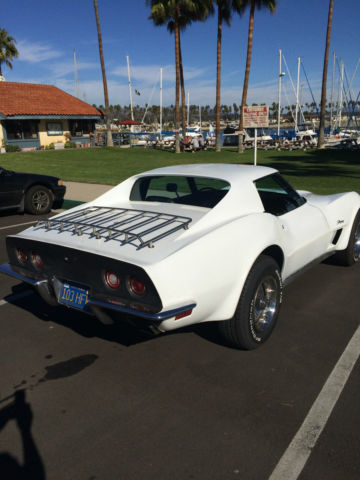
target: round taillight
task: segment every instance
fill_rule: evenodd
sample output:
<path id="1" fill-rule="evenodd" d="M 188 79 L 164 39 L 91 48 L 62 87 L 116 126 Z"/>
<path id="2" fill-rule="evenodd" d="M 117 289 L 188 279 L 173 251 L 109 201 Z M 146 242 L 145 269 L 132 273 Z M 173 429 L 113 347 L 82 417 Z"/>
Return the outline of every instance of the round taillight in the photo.
<path id="1" fill-rule="evenodd" d="M 28 258 L 26 253 L 20 249 L 16 249 L 16 253 L 18 261 L 22 264 L 25 264 L 27 262 Z"/>
<path id="2" fill-rule="evenodd" d="M 38 269 L 42 269 L 44 266 L 43 260 L 42 259 L 38 253 L 32 252 L 31 256 L 32 264 Z"/>
<path id="3" fill-rule="evenodd" d="M 119 276 L 115 273 L 111 271 L 106 271 L 104 275 L 106 285 L 110 287 L 112 289 L 117 289 L 120 287 L 121 283 Z"/>
<path id="4" fill-rule="evenodd" d="M 132 294 L 136 296 L 141 297 L 145 296 L 147 290 L 145 284 L 141 281 L 135 277 L 132 276 L 128 278 L 127 285 L 130 292 Z"/>

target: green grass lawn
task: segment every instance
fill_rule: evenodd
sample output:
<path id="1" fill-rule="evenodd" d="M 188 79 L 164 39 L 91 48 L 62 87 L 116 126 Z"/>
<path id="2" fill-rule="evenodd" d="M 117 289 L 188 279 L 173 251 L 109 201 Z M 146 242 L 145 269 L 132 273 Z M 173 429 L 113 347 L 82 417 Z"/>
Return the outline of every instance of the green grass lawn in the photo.
<path id="1" fill-rule="evenodd" d="M 17 171 L 32 172 L 54 175 L 66 181 L 73 181 L 114 185 L 134 174 L 154 168 L 177 164 L 200 163 L 232 163 L 253 164 L 253 150 L 248 150 L 240 156 L 234 149 L 225 149 L 218 153 L 211 151 L 175 154 L 171 152 L 140 148 L 125 149 L 115 148 L 65 150 L 3 154 L 0 158 L 0 166 Z M 270 166 L 279 170 L 295 188 L 309 190 L 318 193 L 331 193 L 354 190 L 360 193 L 360 151 L 313 150 L 305 151 L 260 151 L 258 153 L 258 165 Z"/>

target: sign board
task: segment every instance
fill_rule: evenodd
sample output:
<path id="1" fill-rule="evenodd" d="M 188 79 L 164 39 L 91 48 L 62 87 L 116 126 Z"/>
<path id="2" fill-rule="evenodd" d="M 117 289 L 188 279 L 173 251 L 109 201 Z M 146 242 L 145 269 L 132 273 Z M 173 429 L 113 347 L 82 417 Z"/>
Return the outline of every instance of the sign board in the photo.
<path id="1" fill-rule="evenodd" d="M 268 106 L 261 105 L 263 106 L 245 106 L 243 109 L 244 128 L 254 128 L 269 127 L 269 111 Z"/>

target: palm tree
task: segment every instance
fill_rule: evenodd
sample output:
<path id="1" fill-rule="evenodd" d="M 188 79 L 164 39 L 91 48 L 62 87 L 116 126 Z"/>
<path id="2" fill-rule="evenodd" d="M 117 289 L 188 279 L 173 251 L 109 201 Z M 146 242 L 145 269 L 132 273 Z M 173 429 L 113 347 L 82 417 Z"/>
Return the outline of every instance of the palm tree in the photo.
<path id="1" fill-rule="evenodd" d="M 180 0 L 175 0 L 171 2 L 167 0 L 147 0 L 147 3 L 151 5 L 151 12 L 150 19 L 152 19 L 155 25 L 164 25 L 166 22 L 168 30 L 174 33 L 175 43 L 175 56 L 176 74 L 175 97 L 175 126 L 176 138 L 175 145 L 176 153 L 180 153 L 180 143 L 179 139 L 180 119 L 179 97 L 180 77 L 180 39 L 179 34 Z"/>
<path id="2" fill-rule="evenodd" d="M 233 12 L 242 13 L 244 0 L 214 0 L 214 3 L 217 7 L 217 66 L 216 89 L 216 152 L 220 152 L 221 148 L 220 137 L 220 119 L 221 107 L 220 103 L 221 91 L 221 57 L 222 35 L 222 25 L 224 21 L 230 27 Z"/>
<path id="3" fill-rule="evenodd" d="M 249 6 L 250 8 L 250 12 L 248 34 L 247 56 L 245 73 L 241 106 L 241 112 L 240 116 L 239 129 L 241 133 L 244 128 L 243 119 L 243 110 L 246 105 L 250 72 L 253 38 L 254 19 L 255 9 L 261 10 L 263 8 L 268 8 L 272 14 L 275 11 L 277 3 L 276 0 L 244 0 L 242 10 Z M 238 151 L 239 153 L 243 152 L 243 137 L 240 133 L 239 138 L 239 144 Z"/>
<path id="4" fill-rule="evenodd" d="M 4 29 L 0 29 L 0 76 L 2 76 L 2 65 L 3 63 L 12 69 L 12 63 L 11 63 L 14 58 L 18 57 L 18 51 L 15 46 L 16 40 L 8 34 L 8 32 Z"/>
<path id="5" fill-rule="evenodd" d="M 330 42 L 331 28 L 332 24 L 333 6 L 334 0 L 329 0 L 328 22 L 327 27 L 326 41 L 325 50 L 323 71 L 322 88 L 321 98 L 320 113 L 319 135 L 318 138 L 318 148 L 321 149 L 325 147 L 324 132 L 325 123 L 326 105 L 326 95 L 327 81 L 328 59 Z"/>
<path id="6" fill-rule="evenodd" d="M 107 83 L 103 53 L 102 40 L 100 25 L 97 0 L 94 0 L 94 5 L 96 21 L 97 26 L 98 38 L 99 50 L 103 81 L 104 95 L 106 116 L 107 136 L 107 146 L 113 146 L 112 136 L 110 123 L 109 112 L 109 103 Z"/>
<path id="7" fill-rule="evenodd" d="M 146 0 L 146 3 L 151 5 L 151 13 L 150 17 L 157 26 L 167 24 L 167 28 L 169 32 L 174 34 L 175 40 L 176 85 L 175 90 L 175 120 L 176 142 L 176 153 L 180 153 L 180 140 L 179 136 L 180 122 L 180 87 L 181 85 L 182 103 L 182 118 L 183 138 L 186 133 L 185 92 L 180 37 L 180 30 L 183 30 L 194 21 L 199 20 L 205 20 L 209 12 L 211 5 L 211 0 Z"/>

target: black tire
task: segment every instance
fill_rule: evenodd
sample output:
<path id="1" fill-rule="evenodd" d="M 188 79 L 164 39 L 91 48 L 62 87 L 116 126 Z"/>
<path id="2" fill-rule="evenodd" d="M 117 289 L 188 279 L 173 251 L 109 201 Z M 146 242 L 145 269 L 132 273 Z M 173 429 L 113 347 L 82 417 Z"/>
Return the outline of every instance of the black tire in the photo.
<path id="1" fill-rule="evenodd" d="M 338 264 L 345 266 L 350 266 L 358 262 L 360 257 L 360 209 L 354 219 L 354 220 L 350 235 L 348 244 L 345 250 L 338 251 L 335 255 L 335 259 Z"/>
<path id="2" fill-rule="evenodd" d="M 255 262 L 249 273 L 243 288 L 234 316 L 230 320 L 219 322 L 219 329 L 220 333 L 227 343 L 234 347 L 249 350 L 257 348 L 269 338 L 276 324 L 279 312 L 282 296 L 282 284 L 280 270 L 278 265 L 273 258 L 263 255 Z"/>
<path id="3" fill-rule="evenodd" d="M 26 212 L 36 215 L 44 214 L 49 212 L 51 210 L 53 202 L 53 196 L 51 191 L 47 188 L 41 185 L 32 186 L 26 193 L 25 198 L 24 207 Z"/>

